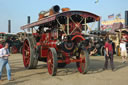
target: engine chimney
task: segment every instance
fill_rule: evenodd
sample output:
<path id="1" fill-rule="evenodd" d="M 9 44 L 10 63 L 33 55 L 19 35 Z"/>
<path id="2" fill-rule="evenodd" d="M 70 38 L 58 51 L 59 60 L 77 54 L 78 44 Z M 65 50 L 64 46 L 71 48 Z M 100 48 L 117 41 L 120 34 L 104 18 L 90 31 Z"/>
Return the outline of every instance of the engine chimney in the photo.
<path id="1" fill-rule="evenodd" d="M 11 33 L 11 20 L 8 20 L 8 33 Z"/>
<path id="2" fill-rule="evenodd" d="M 30 24 L 30 16 L 28 16 L 27 19 L 28 19 L 27 23 Z M 30 32 L 30 28 L 29 27 L 27 31 Z"/>
<path id="3" fill-rule="evenodd" d="M 42 19 L 42 18 L 50 16 L 59 12 L 60 11 L 60 7 L 57 5 L 54 6 L 50 9 L 47 11 L 41 11 L 39 14 L 39 16 L 38 20 Z"/>
<path id="4" fill-rule="evenodd" d="M 125 11 L 125 28 L 128 28 L 128 11 Z"/>

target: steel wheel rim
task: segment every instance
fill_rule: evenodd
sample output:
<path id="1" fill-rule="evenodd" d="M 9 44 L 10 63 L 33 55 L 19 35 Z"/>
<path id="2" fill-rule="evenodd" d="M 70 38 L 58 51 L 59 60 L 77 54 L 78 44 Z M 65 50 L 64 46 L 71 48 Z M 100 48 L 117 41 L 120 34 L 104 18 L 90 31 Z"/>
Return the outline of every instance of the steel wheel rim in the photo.
<path id="1" fill-rule="evenodd" d="M 48 71 L 52 76 L 52 74 L 53 70 L 52 72 L 53 68 L 53 56 L 51 51 L 49 51 L 48 54 L 47 63 L 48 67 Z"/>
<path id="2" fill-rule="evenodd" d="M 82 49 L 82 52 L 80 52 L 80 56 L 77 58 L 81 60 L 81 61 L 77 63 L 79 72 L 82 73 L 84 72 L 85 68 L 86 61 L 85 56 L 86 58 L 85 53 Z"/>
<path id="3" fill-rule="evenodd" d="M 23 56 L 24 66 L 27 67 L 29 66 L 30 58 L 30 49 L 28 40 L 25 40 L 23 47 Z"/>

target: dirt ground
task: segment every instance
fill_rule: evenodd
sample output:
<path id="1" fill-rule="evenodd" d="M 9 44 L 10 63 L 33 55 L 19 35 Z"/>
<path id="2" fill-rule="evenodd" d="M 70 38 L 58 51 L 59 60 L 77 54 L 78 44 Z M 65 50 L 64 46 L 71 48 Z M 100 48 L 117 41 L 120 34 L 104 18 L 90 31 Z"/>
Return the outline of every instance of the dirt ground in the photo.
<path id="1" fill-rule="evenodd" d="M 121 58 L 116 56 L 114 58 L 114 62 L 116 70 L 114 72 L 109 69 L 104 71 L 102 70 L 104 63 L 104 57 L 102 56 L 91 56 L 90 59 L 91 60 L 90 64 L 90 68 L 88 73 L 84 75 L 79 73 L 76 68 L 75 62 L 68 65 L 65 68 L 59 69 L 58 68 L 57 75 L 53 77 L 48 74 L 47 68 L 47 64 L 39 61 L 37 69 L 28 70 L 24 68 L 22 59 L 22 55 L 20 54 L 14 54 L 9 57 L 12 73 L 12 79 L 13 77 L 14 81 L 10 81 L 10 82 L 7 80 L 6 73 L 4 73 L 2 78 L 4 81 L 3 80 L 3 85 L 128 85 L 128 63 L 124 64 L 121 63 Z"/>

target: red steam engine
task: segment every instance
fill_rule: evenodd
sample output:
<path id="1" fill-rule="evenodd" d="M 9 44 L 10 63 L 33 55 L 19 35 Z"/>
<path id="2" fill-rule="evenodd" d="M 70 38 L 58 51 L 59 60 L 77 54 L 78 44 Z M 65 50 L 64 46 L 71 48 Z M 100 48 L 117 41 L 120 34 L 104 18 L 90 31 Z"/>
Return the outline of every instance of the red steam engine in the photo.
<path id="1" fill-rule="evenodd" d="M 32 34 L 31 36 L 27 36 L 24 40 L 23 48 L 22 52 L 23 58 L 24 67 L 29 69 L 36 68 L 37 66 L 38 61 L 42 61 L 47 62 L 47 65 L 49 74 L 53 76 L 56 75 L 57 69 L 59 67 L 63 67 L 67 64 L 72 63 L 70 62 L 75 62 L 79 72 L 85 74 L 83 73 L 87 73 L 89 66 L 89 55 L 87 49 L 89 42 L 87 42 L 86 37 L 86 33 L 88 28 L 87 23 L 89 23 L 100 20 L 100 17 L 92 13 L 83 11 L 71 11 L 67 8 L 63 9 L 63 10 L 60 14 L 59 12 L 60 8 L 58 5 L 51 7 L 50 11 L 40 12 L 39 16 L 39 20 L 30 24 L 25 25 L 20 28 L 23 30 L 30 28 L 32 29 Z"/>

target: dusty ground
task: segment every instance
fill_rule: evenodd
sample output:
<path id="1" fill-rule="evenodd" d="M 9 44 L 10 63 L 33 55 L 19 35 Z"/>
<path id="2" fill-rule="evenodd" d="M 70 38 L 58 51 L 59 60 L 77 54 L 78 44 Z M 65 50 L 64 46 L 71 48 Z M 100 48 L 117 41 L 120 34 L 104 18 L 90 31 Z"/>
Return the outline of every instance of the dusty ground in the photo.
<path id="1" fill-rule="evenodd" d="M 49 75 L 47 69 L 47 65 L 42 63 L 43 62 L 39 62 L 37 69 L 28 70 L 24 68 L 22 60 L 22 58 L 21 54 L 15 54 L 10 56 L 10 63 L 12 71 L 12 76 L 14 79 L 14 81 L 8 82 L 6 76 L 6 74 L 4 74 L 2 78 L 3 78 L 3 85 L 128 85 L 128 63 L 124 64 L 121 63 L 121 58 L 115 56 L 114 59 L 116 71 L 112 72 L 110 69 L 105 71 L 102 70 L 104 62 L 104 57 L 102 56 L 94 56 L 89 60 L 91 60 L 90 69 L 88 73 L 84 75 L 79 73 L 76 68 L 75 64 L 72 64 L 74 63 L 68 65 L 64 68 L 62 69 L 58 69 L 57 76 L 52 77 L 52 76 Z"/>

